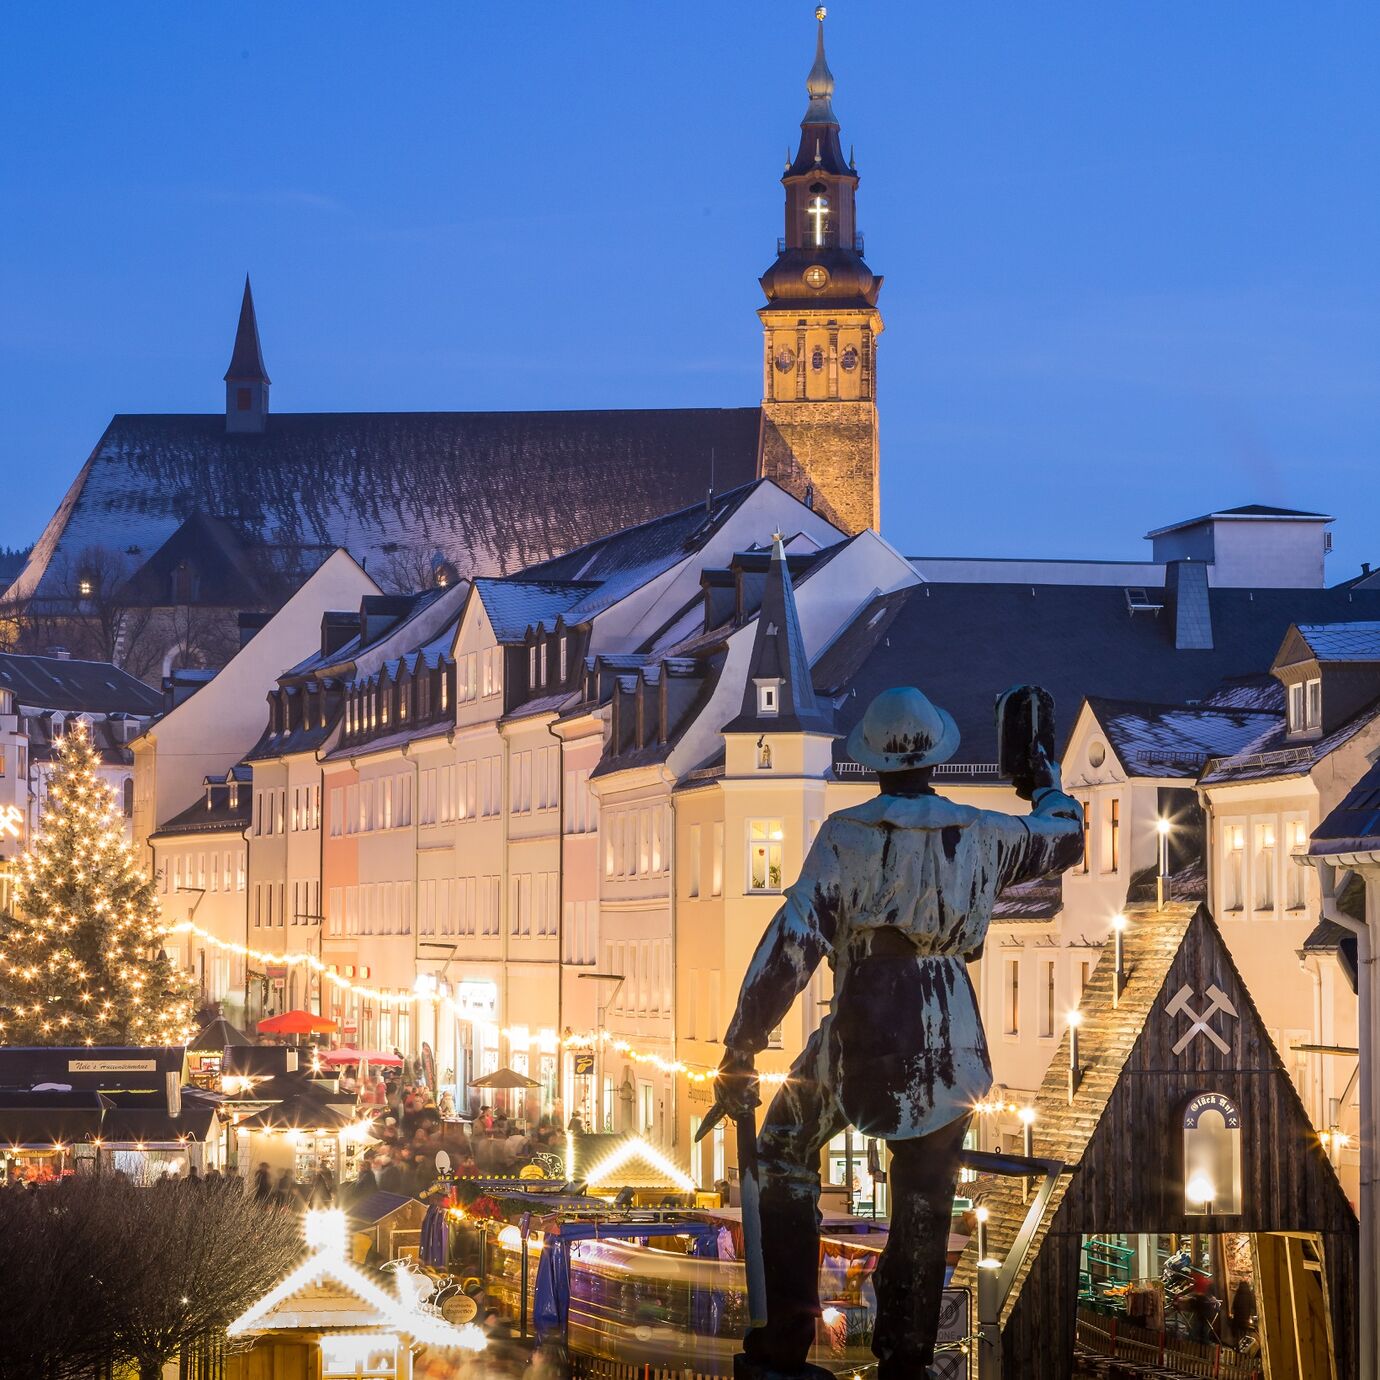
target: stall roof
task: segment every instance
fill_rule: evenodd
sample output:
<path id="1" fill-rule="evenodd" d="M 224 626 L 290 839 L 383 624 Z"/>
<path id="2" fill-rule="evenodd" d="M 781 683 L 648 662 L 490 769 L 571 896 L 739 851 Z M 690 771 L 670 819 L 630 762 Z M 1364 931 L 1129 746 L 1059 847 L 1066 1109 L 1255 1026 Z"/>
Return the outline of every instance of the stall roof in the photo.
<path id="1" fill-rule="evenodd" d="M 365 1225 L 372 1227 L 403 1208 L 423 1206 L 415 1197 L 378 1190 L 345 1208 L 347 1219 L 356 1226 Z"/>
<path id="2" fill-rule="evenodd" d="M 181 1047 L 112 1047 L 62 1046 L 48 1047 L 0 1046 L 0 1088 L 25 1089 L 47 1084 L 105 1092 L 125 1090 L 157 1090 L 166 1094 L 166 1074 L 185 1075 L 186 1051 Z"/>
<path id="3" fill-rule="evenodd" d="M 89 1090 L 0 1090 L 0 1146 L 51 1148 L 59 1143 L 94 1139 L 102 1135 L 104 1117 L 112 1104 L 99 1093 Z"/>

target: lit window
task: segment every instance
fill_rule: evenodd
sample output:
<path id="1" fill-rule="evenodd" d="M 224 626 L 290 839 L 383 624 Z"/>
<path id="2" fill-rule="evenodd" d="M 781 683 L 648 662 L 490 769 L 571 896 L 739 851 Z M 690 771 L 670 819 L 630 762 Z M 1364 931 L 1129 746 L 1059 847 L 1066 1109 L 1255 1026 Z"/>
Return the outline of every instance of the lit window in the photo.
<path id="1" fill-rule="evenodd" d="M 782 884 L 783 826 L 780 819 L 749 820 L 748 829 L 749 865 L 748 890 L 756 892 L 780 892 Z"/>
<path id="2" fill-rule="evenodd" d="M 1257 912 L 1272 911 L 1275 905 L 1276 837 L 1276 825 L 1271 821 L 1256 825 L 1256 866 L 1254 896 L 1254 907 Z"/>
<path id="3" fill-rule="evenodd" d="M 1288 821 L 1287 836 L 1291 859 L 1288 866 L 1288 905 L 1291 910 L 1305 909 L 1308 867 L 1292 859 L 1306 854 L 1308 845 L 1308 830 L 1306 821 L 1302 819 Z"/>
<path id="4" fill-rule="evenodd" d="M 1241 911 L 1244 906 L 1244 855 L 1245 835 L 1244 826 L 1237 824 L 1226 824 L 1223 831 L 1224 871 L 1224 906 L 1227 911 Z"/>
<path id="5" fill-rule="evenodd" d="M 1184 1148 L 1184 1191 L 1186 1212 L 1195 1215 L 1239 1214 L 1242 1206 L 1241 1121 L 1239 1110 L 1230 1099 L 1220 1093 L 1204 1092 L 1192 1098 L 1185 1109 L 1183 1124 Z"/>
<path id="6" fill-rule="evenodd" d="M 80 598 L 89 598 L 93 596 L 95 591 L 95 582 L 93 577 L 87 574 L 83 574 L 78 581 L 78 593 Z"/>
<path id="7" fill-rule="evenodd" d="M 1104 871 L 1110 873 L 1119 873 L 1120 853 L 1120 798 L 1113 797 L 1107 801 L 1108 809 L 1104 833 L 1104 841 L 1105 851 L 1103 857 Z"/>

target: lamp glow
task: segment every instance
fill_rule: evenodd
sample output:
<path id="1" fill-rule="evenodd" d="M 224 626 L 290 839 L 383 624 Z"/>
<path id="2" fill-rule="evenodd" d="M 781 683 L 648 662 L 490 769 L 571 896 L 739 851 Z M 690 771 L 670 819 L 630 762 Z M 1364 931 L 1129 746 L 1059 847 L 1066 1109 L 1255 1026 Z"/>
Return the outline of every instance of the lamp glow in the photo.
<path id="1" fill-rule="evenodd" d="M 1204 1171 L 1198 1171 L 1189 1180 L 1185 1187 L 1185 1194 L 1189 1203 L 1201 1207 L 1205 1207 L 1211 1203 L 1215 1195 L 1215 1187 L 1212 1181 Z"/>

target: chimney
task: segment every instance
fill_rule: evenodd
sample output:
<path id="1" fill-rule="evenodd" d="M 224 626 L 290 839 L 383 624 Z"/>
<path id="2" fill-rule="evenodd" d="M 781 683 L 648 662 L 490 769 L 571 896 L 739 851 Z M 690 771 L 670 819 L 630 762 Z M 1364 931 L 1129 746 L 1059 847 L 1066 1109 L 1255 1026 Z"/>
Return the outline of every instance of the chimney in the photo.
<path id="1" fill-rule="evenodd" d="M 704 632 L 725 624 L 732 616 L 735 606 L 735 576 L 731 570 L 715 569 L 704 569 L 701 574 L 701 583 L 704 607 Z"/>
<path id="2" fill-rule="evenodd" d="M 1165 603 L 1173 612 L 1176 650 L 1211 650 L 1214 645 L 1208 582 L 1208 568 L 1205 562 L 1188 558 L 1166 562 Z"/>
<path id="3" fill-rule="evenodd" d="M 328 611 L 323 614 L 321 624 L 321 654 L 323 658 L 330 658 L 360 632 L 361 622 L 359 615 L 350 611 Z"/>
<path id="4" fill-rule="evenodd" d="M 70 660 L 71 656 L 70 650 L 66 647 L 61 645 L 55 645 L 47 648 L 46 655 L 52 658 L 62 660 Z"/>

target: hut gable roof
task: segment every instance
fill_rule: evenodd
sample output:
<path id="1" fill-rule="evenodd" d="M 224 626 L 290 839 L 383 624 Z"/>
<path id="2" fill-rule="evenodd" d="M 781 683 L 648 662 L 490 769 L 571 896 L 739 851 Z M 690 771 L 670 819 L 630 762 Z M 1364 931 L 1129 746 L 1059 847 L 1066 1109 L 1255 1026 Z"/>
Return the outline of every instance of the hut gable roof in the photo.
<path id="1" fill-rule="evenodd" d="M 1109 945 L 1084 991 L 1079 1039 L 1082 1078 L 1072 1102 L 1068 1095 L 1068 1034 L 1066 1030 L 1035 1099 L 1035 1154 L 1075 1168 L 1058 1182 L 1002 1310 L 1004 1327 L 1021 1304 L 1047 1237 L 1106 1231 L 1354 1230 L 1354 1217 L 1282 1061 L 1207 908 L 1178 905 L 1129 909 L 1124 948 L 1127 976 L 1119 1004 L 1113 1004 L 1113 964 Z M 1182 1108 L 1197 1092 L 1222 1091 L 1238 1104 L 1248 1139 L 1243 1150 L 1244 1214 L 1222 1218 L 1187 1216 L 1177 1135 Z M 1000 1179 L 981 1199 L 989 1211 L 988 1252 L 1003 1260 L 1009 1255 L 1026 1214 L 1020 1179 Z M 976 1288 L 976 1242 L 968 1243 L 955 1273 L 955 1285 Z M 1217 1039 L 1194 1027 L 1201 1018 Z"/>

